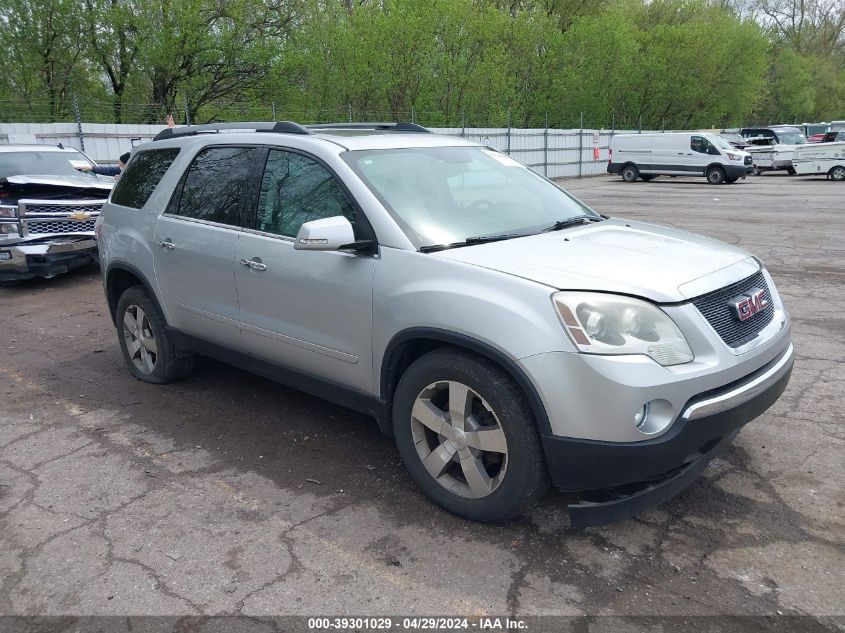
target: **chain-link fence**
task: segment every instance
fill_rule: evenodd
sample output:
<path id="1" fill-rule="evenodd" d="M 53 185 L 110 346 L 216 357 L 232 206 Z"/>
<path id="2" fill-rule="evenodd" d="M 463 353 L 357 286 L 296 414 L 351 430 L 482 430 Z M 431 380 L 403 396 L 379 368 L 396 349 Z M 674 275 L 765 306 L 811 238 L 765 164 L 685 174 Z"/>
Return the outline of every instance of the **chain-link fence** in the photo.
<path id="1" fill-rule="evenodd" d="M 587 128 L 563 129 L 549 127 L 537 128 L 510 127 L 428 127 L 431 132 L 464 137 L 507 153 L 537 172 L 550 178 L 587 176 L 605 172 L 612 135 L 620 131 Z M 114 162 L 118 156 L 138 145 L 150 141 L 165 125 L 80 123 L 0 123 L 0 143 L 34 143 L 59 144 L 80 149 L 99 162 Z"/>
<path id="2" fill-rule="evenodd" d="M 363 108 L 350 104 L 328 108 L 315 107 L 293 108 L 282 102 L 269 99 L 261 101 L 217 101 L 203 104 L 198 107 L 187 98 L 178 98 L 172 103 L 140 103 L 127 98 L 118 103 L 106 97 L 98 98 L 71 94 L 55 99 L 0 96 L 0 122 L 101 123 L 164 124 L 170 114 L 177 125 L 229 121 L 267 121 L 290 120 L 304 123 L 387 121 L 411 121 L 429 127 L 468 128 L 472 127 L 586 129 L 692 129 L 738 128 L 744 125 L 758 125 L 755 121 L 694 120 L 689 117 L 668 117 L 658 120 L 644 120 L 636 114 L 575 112 L 570 108 L 558 108 L 558 112 L 527 112 L 524 106 L 514 106 L 511 110 L 471 111 L 457 110 L 445 112 L 428 108 L 410 108 L 394 110 Z"/>
<path id="3" fill-rule="evenodd" d="M 121 111 L 122 117 L 134 121 L 116 124 L 111 102 L 82 101 L 72 97 L 67 111 L 50 123 L 30 123 L 41 120 L 31 105 L 24 109 L 21 101 L 0 100 L 0 143 L 58 143 L 80 149 L 99 162 L 114 162 L 118 156 L 139 144 L 151 140 L 163 127 L 169 115 L 177 125 L 227 121 L 269 121 L 290 120 L 305 124 L 331 122 L 409 121 L 421 124 L 434 132 L 470 138 L 507 153 L 547 177 L 575 177 L 605 173 L 612 135 L 622 132 L 674 131 L 665 122 L 656 130 L 645 129 L 636 121 L 619 120 L 612 114 L 607 120 L 581 112 L 574 119 L 552 119 L 546 114 L 539 117 L 517 116 L 510 112 L 445 115 L 439 112 L 410 110 L 397 112 L 356 110 L 353 106 L 330 109 L 290 110 L 276 104 L 232 103 L 207 105 L 197 113 L 192 112 L 187 101 L 180 107 L 169 108 L 154 104 L 137 104 Z M 718 131 L 724 128 L 712 124 L 709 129 Z"/>

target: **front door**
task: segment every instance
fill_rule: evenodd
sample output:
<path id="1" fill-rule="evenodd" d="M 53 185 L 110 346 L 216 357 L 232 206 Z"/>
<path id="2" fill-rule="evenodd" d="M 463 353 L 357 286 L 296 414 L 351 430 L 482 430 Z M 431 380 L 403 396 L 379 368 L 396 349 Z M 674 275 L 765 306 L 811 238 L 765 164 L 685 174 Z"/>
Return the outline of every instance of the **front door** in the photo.
<path id="1" fill-rule="evenodd" d="M 304 222 L 341 215 L 347 217 L 354 227 L 357 239 L 372 239 L 372 232 L 362 213 L 332 172 L 313 157 L 290 150 L 269 149 L 254 218 L 239 238 L 235 256 L 235 273 L 244 346 L 249 353 L 264 360 L 367 392 L 373 388 L 371 340 L 372 320 L 372 281 L 377 260 L 374 256 L 337 252 L 296 251 L 293 240 Z"/>
<path id="2" fill-rule="evenodd" d="M 238 305 L 234 277 L 236 247 L 241 233 L 241 209 L 247 196 L 247 186 L 253 160 L 260 151 L 254 148 L 234 147 L 209 147 L 196 154 L 167 212 L 161 215 L 156 226 L 154 263 L 156 278 L 163 297 L 170 325 L 191 335 L 228 347 L 241 348 L 241 339 L 238 324 Z"/>
<path id="3" fill-rule="evenodd" d="M 696 135 L 690 136 L 690 145 L 687 156 L 691 174 L 700 175 L 704 175 L 706 169 L 720 154 L 719 150 L 705 137 Z"/>

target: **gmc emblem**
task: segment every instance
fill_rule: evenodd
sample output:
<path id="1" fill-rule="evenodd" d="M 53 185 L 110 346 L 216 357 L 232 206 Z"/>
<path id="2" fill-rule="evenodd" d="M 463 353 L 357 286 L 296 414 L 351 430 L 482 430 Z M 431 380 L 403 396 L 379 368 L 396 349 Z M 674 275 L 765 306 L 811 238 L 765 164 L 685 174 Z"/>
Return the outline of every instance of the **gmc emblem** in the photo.
<path id="1" fill-rule="evenodd" d="M 756 288 L 752 288 L 742 295 L 732 298 L 728 303 L 736 318 L 740 321 L 746 320 L 768 307 L 769 303 L 764 295 L 766 291 Z"/>

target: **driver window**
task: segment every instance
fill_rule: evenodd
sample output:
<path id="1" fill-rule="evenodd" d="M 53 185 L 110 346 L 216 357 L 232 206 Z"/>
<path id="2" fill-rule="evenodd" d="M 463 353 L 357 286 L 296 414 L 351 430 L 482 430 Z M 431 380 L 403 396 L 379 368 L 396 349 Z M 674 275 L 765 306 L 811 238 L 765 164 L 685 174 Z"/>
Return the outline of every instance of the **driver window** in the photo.
<path id="1" fill-rule="evenodd" d="M 694 151 L 700 153 L 716 155 L 720 154 L 719 150 L 706 139 L 700 136 L 692 136 L 690 142 L 690 148 Z"/>
<path id="2" fill-rule="evenodd" d="M 304 222 L 342 215 L 349 219 L 358 236 L 358 226 L 355 208 L 338 182 L 320 163 L 298 153 L 270 149 L 261 186 L 257 212 L 256 228 L 261 231 L 294 238 Z"/>

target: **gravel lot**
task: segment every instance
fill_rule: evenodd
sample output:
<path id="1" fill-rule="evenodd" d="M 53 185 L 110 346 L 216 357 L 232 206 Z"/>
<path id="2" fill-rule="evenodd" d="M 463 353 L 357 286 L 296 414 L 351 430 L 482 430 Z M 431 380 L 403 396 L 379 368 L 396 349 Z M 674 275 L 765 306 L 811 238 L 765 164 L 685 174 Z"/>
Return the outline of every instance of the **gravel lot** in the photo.
<path id="1" fill-rule="evenodd" d="M 701 480 L 663 508 L 613 526 L 576 532 L 566 529 L 565 496 L 554 492 L 532 513 L 497 527 L 468 523 L 440 511 L 423 498 L 401 468 L 394 447 L 367 418 L 210 360 L 186 382 L 158 388 L 135 381 L 124 370 L 96 268 L 0 290 L 2 403 L 0 423 L 0 613 L 56 615 L 361 614 L 675 615 L 744 614 L 842 616 L 845 611 L 845 299 L 845 184 L 767 174 L 731 185 L 709 186 L 702 180 L 666 178 L 630 185 L 606 176 L 563 184 L 601 212 L 677 226 L 746 247 L 766 261 L 792 315 L 798 360 L 787 392 L 771 410 L 744 429 L 729 452 L 712 462 Z"/>

